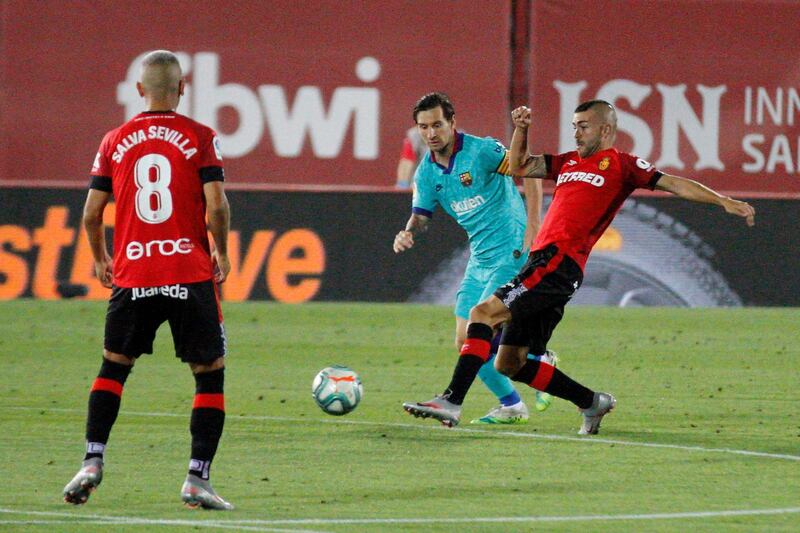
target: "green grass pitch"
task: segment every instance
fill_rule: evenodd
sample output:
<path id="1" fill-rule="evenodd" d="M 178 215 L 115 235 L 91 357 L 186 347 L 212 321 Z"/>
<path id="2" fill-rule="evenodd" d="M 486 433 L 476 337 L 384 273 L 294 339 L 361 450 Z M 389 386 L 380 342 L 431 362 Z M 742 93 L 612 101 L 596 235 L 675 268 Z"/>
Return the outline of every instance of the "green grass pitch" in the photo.
<path id="1" fill-rule="evenodd" d="M 238 508 L 230 514 L 187 510 L 180 505 L 179 491 L 188 463 L 188 418 L 195 386 L 187 367 L 174 358 L 167 325 L 160 330 L 154 355 L 142 357 L 127 383 L 119 416 L 107 450 L 105 480 L 86 506 L 72 507 L 61 502 L 61 490 L 81 463 L 87 394 L 100 363 L 105 303 L 14 301 L 0 303 L 0 471 L 3 482 L 0 530 L 52 532 L 229 531 L 482 531 L 796 531 L 800 510 L 800 362 L 798 309 L 729 309 L 725 310 L 569 308 L 551 343 L 567 373 L 593 388 L 613 392 L 619 403 L 596 437 L 577 437 L 580 418 L 573 406 L 557 399 L 546 413 L 532 412 L 528 426 L 473 427 L 466 423 L 495 405 L 492 396 L 477 382 L 465 402 L 462 425 L 450 430 L 405 414 L 401 402 L 428 399 L 447 385 L 456 356 L 452 343 L 453 319 L 449 307 L 363 304 L 311 304 L 295 306 L 263 303 L 223 304 L 230 347 L 226 380 L 227 426 L 211 473 L 216 490 Z M 345 417 L 329 417 L 315 406 L 309 390 L 317 370 L 338 362 L 359 371 L 366 391 L 360 407 Z M 532 406 L 533 390 L 519 390 Z"/>

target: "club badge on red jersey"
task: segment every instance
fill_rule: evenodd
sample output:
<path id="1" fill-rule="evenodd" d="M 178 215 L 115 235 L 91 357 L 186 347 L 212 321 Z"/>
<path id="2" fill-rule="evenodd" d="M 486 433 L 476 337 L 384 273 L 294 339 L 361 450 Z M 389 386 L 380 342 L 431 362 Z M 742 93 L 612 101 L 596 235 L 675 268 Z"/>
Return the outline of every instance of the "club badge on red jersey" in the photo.
<path id="1" fill-rule="evenodd" d="M 607 169 L 610 165 L 610 159 L 609 157 L 605 157 L 599 162 L 598 166 L 599 170 L 603 171 Z"/>
<path id="2" fill-rule="evenodd" d="M 471 172 L 466 172 L 459 175 L 460 179 L 462 185 L 467 187 L 472 185 L 473 179 L 470 173 Z"/>

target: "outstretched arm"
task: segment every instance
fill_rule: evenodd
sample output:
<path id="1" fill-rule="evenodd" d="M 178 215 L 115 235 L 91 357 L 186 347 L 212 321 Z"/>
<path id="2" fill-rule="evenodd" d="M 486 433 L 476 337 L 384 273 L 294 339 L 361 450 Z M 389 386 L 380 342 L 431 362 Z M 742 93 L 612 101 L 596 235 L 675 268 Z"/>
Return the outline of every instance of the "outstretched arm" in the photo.
<path id="1" fill-rule="evenodd" d="M 427 231 L 430 222 L 430 218 L 419 214 L 413 213 L 407 222 L 405 230 L 398 232 L 394 240 L 393 249 L 395 253 L 399 253 L 409 249 L 414 246 L 414 236 L 420 233 Z"/>
<path id="2" fill-rule="evenodd" d="M 512 121 L 515 127 L 512 137 L 509 157 L 510 161 L 509 167 L 510 171 L 513 175 L 527 178 L 544 178 L 547 172 L 545 159 L 543 155 L 535 155 L 528 153 L 527 136 L 528 138 L 528 129 L 531 123 L 531 112 L 529 108 L 522 106 L 512 110 Z"/>
<path id="3" fill-rule="evenodd" d="M 753 226 L 755 222 L 755 210 L 750 204 L 720 194 L 706 186 L 694 180 L 667 174 L 663 174 L 659 179 L 656 185 L 657 189 L 663 190 L 685 199 L 697 202 L 714 204 L 721 206 L 729 213 L 744 217 L 748 226 Z"/>

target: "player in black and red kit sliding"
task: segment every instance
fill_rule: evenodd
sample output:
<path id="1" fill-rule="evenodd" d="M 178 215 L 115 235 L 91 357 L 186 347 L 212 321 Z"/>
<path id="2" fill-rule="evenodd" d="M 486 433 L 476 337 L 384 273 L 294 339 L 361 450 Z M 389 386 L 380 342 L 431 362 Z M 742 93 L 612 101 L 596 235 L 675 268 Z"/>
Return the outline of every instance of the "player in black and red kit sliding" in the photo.
<path id="1" fill-rule="evenodd" d="M 583 281 L 583 270 L 591 249 L 609 225 L 627 197 L 637 188 L 660 189 L 688 200 L 719 205 L 729 213 L 744 217 L 751 227 L 754 223 L 755 210 L 749 204 L 719 194 L 696 181 L 660 172 L 645 160 L 616 150 L 613 146 L 617 128 L 616 112 L 612 105 L 600 99 L 582 103 L 576 108 L 573 119 L 577 150 L 557 155 L 531 155 L 527 148 L 527 136 L 532 114 L 527 107 L 516 108 L 511 115 L 515 127 L 510 148 L 511 173 L 528 178 L 548 179 L 555 182 L 553 200 L 531 250 L 527 263 L 516 277 L 471 310 L 467 336 L 449 386 L 443 394 L 425 402 L 404 404 L 405 409 L 416 416 L 433 417 L 452 427 L 459 422 L 463 400 L 481 365 L 487 360 L 494 328 L 503 327 L 501 345 L 494 363 L 500 372 L 531 387 L 570 401 L 580 408 L 583 418 L 579 434 L 597 434 L 603 417 L 615 407 L 616 399 L 608 393 L 594 391 L 575 381 L 551 365 L 527 358 L 528 352 L 543 353 L 555 327 L 563 316 L 564 307 Z"/>
<path id="2" fill-rule="evenodd" d="M 166 320 L 170 326 L 177 357 L 190 365 L 197 386 L 189 425 L 192 439 L 188 474 L 181 490 L 181 499 L 191 507 L 228 510 L 234 507 L 217 495 L 211 486 L 208 473 L 222 433 L 225 416 L 223 392 L 226 343 L 217 285 L 225 280 L 231 268 L 226 249 L 231 214 L 223 186 L 222 158 L 215 131 L 175 112 L 185 87 L 176 55 L 160 49 L 145 55 L 137 88 L 144 100 L 146 110 L 105 135 L 92 168 L 90 188 L 84 209 L 84 224 L 94 257 L 96 275 L 103 285 L 112 289 L 105 325 L 104 358 L 90 392 L 86 430 L 86 452 L 82 467 L 63 490 L 65 502 L 82 505 L 102 481 L 105 447 L 119 410 L 124 384 L 138 356 L 151 353 L 157 328 Z M 103 225 L 103 213 L 112 193 L 116 201 L 113 260 L 108 256 Z M 210 250 L 207 228 L 214 240 L 214 251 Z"/>

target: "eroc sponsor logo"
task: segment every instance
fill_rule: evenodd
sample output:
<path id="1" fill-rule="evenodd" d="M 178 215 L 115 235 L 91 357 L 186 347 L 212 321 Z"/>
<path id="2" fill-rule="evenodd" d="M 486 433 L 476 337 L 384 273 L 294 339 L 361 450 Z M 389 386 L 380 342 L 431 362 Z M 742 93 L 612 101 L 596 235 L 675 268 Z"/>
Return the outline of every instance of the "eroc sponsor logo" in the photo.
<path id="1" fill-rule="evenodd" d="M 143 243 L 136 241 L 130 241 L 126 247 L 126 257 L 130 260 L 134 261 L 144 257 L 150 257 L 155 253 L 164 256 L 171 256 L 177 253 L 185 255 L 190 253 L 194 247 L 189 238 L 180 238 L 175 240 L 166 239 L 162 240 L 154 240 Z"/>

